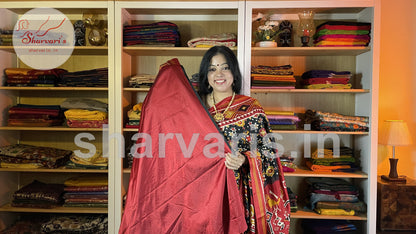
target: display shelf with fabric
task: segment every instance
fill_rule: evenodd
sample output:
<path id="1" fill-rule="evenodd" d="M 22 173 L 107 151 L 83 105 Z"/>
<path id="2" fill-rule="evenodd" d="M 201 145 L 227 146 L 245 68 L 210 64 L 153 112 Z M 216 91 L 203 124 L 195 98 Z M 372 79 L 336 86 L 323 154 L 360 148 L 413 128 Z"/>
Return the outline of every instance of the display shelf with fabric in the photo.
<path id="1" fill-rule="evenodd" d="M 0 167 L 2 190 L 0 197 L 0 231 L 9 230 L 13 232 L 23 217 L 34 215 L 39 218 L 46 218 L 52 214 L 64 217 L 101 214 L 100 219 L 103 223 L 99 230 L 113 229 L 113 225 L 104 220 L 111 216 L 112 200 L 108 192 L 108 182 L 112 171 L 110 159 L 103 156 L 104 149 L 108 144 L 102 138 L 112 130 L 108 126 L 108 107 L 111 102 L 110 88 L 113 81 L 113 37 L 97 38 L 95 33 L 103 35 L 104 31 L 113 34 L 113 15 L 114 3 L 110 1 L 59 1 L 55 2 L 39 1 L 1 1 L 0 6 L 0 32 L 1 36 L 0 51 L 2 77 L 0 87 L 0 108 L 3 114 L 0 118 Z M 65 203 L 65 181 L 76 175 L 92 175 L 102 178 L 106 184 L 100 194 L 87 195 L 88 199 L 77 194 L 72 203 Z M 88 110 L 88 114 L 80 115 L 68 122 L 65 112 L 75 106 L 63 107 L 63 103 L 76 99 L 88 100 L 89 108 L 78 103 L 80 109 Z M 41 223 L 35 223 L 33 232 L 47 231 L 41 228 Z M 27 32 L 21 37 L 23 45 L 19 44 L 19 31 Z M 17 33 L 14 39 L 9 32 Z M 33 31 L 32 25 L 39 26 Z M 27 55 L 25 49 L 31 47 Z M 97 39 L 101 40 L 100 44 L 95 43 Z M 68 152 L 65 156 L 59 152 Z M 58 44 L 63 46 L 54 47 Z"/>
<path id="2" fill-rule="evenodd" d="M 253 17 L 246 17 L 245 50 L 251 54 L 245 57 L 244 76 L 251 85 L 251 94 L 264 106 L 267 115 L 269 109 L 273 132 L 279 136 L 280 153 L 281 157 L 288 157 L 292 160 L 285 174 L 288 186 L 298 196 L 298 204 L 305 204 L 307 198 L 304 180 L 311 178 L 341 178 L 361 188 L 359 196 L 366 205 L 366 210 L 353 215 L 319 210 L 320 214 L 315 211 L 304 210 L 302 205 L 298 205 L 299 209 L 291 215 L 291 232 L 298 233 L 305 231 L 304 220 L 329 219 L 354 221 L 355 228 L 361 233 L 375 233 L 376 225 L 374 193 L 376 181 L 373 163 L 377 156 L 377 149 L 374 143 L 377 132 L 377 94 L 378 72 L 379 35 L 377 29 L 379 22 L 379 6 L 377 1 L 359 1 L 355 2 L 345 1 L 310 1 L 306 2 L 294 1 L 281 1 L 275 2 L 261 1 L 247 1 L 246 14 Z M 328 27 L 324 22 L 330 22 L 331 28 L 346 30 L 352 29 L 332 22 L 365 22 L 371 24 L 371 42 L 357 46 L 340 41 L 351 41 L 353 37 L 365 39 L 363 36 L 344 36 L 348 33 L 369 33 L 367 23 L 363 32 L 342 31 L 343 35 L 336 39 L 339 43 L 335 46 L 330 45 L 335 36 L 325 36 L 325 42 L 319 42 L 324 36 L 313 40 L 310 47 L 303 47 L 298 34 L 292 34 L 291 43 L 288 47 L 265 48 L 255 47 L 252 35 L 257 23 L 252 20 L 263 15 L 279 21 L 288 20 L 292 25 L 295 32 L 299 22 L 298 13 L 312 9 L 314 13 L 314 25 Z M 341 154 L 341 160 L 335 165 L 330 162 L 338 159 L 334 156 L 324 155 L 322 160 L 312 159 L 315 149 L 326 149 L 346 146 L 354 150 L 355 163 L 347 162 L 347 156 Z M 325 33 L 329 34 L 334 32 L 319 28 L 318 33 Z M 294 77 L 296 81 L 290 84 L 289 76 Z M 349 122 L 355 119 L 363 122 Z"/>

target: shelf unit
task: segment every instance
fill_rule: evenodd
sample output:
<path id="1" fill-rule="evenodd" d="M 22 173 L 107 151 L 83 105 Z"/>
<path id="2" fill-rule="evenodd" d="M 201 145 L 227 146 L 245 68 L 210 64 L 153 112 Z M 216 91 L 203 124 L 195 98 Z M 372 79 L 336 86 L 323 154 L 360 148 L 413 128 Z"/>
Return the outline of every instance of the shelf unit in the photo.
<path id="1" fill-rule="evenodd" d="M 282 136 L 280 144 L 284 146 L 284 154 L 295 156 L 295 161 L 300 166 L 313 150 L 305 150 L 306 147 L 316 147 L 318 134 L 324 137 L 328 134 L 335 135 L 339 138 L 342 145 L 349 146 L 360 153 L 362 171 L 355 173 L 316 173 L 302 167 L 291 173 L 285 173 L 287 185 L 303 200 L 306 184 L 303 180 L 308 177 L 325 177 L 342 178 L 350 181 L 359 186 L 360 190 L 360 196 L 367 205 L 367 213 L 359 216 L 324 216 L 302 209 L 292 214 L 291 232 L 300 233 L 300 219 L 342 219 L 354 221 L 362 233 L 376 233 L 376 205 L 375 201 L 377 173 L 373 162 L 377 159 L 377 121 L 378 91 L 379 21 L 380 17 L 378 1 L 367 0 L 361 1 L 335 1 L 246 1 L 245 44 L 244 76 L 249 83 L 251 65 L 265 65 L 274 66 L 290 64 L 293 68 L 295 77 L 300 77 L 303 72 L 314 69 L 323 69 L 339 71 L 350 70 L 353 74 L 353 89 L 345 90 L 330 90 L 284 89 L 280 90 L 266 89 L 251 89 L 251 95 L 259 100 L 265 109 L 289 111 L 303 113 L 308 109 L 358 116 L 368 116 L 370 120 L 370 132 L 328 132 L 301 130 L 293 131 L 274 131 Z M 315 11 L 315 26 L 329 20 L 345 20 L 372 23 L 371 42 L 368 47 L 301 47 L 299 38 L 296 34 L 295 29 L 298 23 L 297 13 L 306 9 Z M 259 12 L 266 14 L 273 14 L 278 20 L 288 20 L 293 24 L 294 32 L 293 41 L 294 47 L 261 48 L 252 46 L 252 26 L 251 17 Z M 331 145 L 331 141 L 325 141 L 325 145 Z"/>
<path id="2" fill-rule="evenodd" d="M 149 89 L 145 88 L 128 88 L 128 78 L 137 74 L 148 74 L 156 76 L 160 65 L 173 58 L 178 58 L 189 78 L 199 70 L 199 65 L 202 57 L 209 48 L 191 48 L 187 46 L 187 41 L 193 38 L 222 33 L 231 32 L 237 35 L 239 45 L 244 45 L 243 31 L 244 13 L 244 2 L 238 1 L 218 1 L 214 2 L 196 1 L 179 2 L 165 1 L 123 1 L 115 3 L 116 55 L 116 86 L 120 94 L 115 100 L 116 114 L 115 119 L 117 131 L 124 135 L 126 154 L 129 149 L 129 141 L 138 129 L 124 128 L 127 118 L 126 113 L 135 104 L 143 101 Z M 181 47 L 155 47 L 123 46 L 123 25 L 130 24 L 147 24 L 161 21 L 168 21 L 178 25 L 181 38 Z M 120 181 L 117 191 L 127 190 L 130 173 L 130 169 L 123 169 L 123 160 L 118 160 L 115 167 L 121 170 L 116 176 L 116 181 Z M 116 226 L 120 225 L 123 209 L 123 194 L 120 192 L 116 197 L 115 204 Z M 241 61 L 244 56 L 243 47 L 234 47 L 232 49 Z M 249 90 L 247 85 L 246 92 Z"/>
<path id="3" fill-rule="evenodd" d="M 80 213 L 87 214 L 107 214 L 110 220 L 114 219 L 112 215 L 113 202 L 112 192 L 113 164 L 114 158 L 110 157 L 108 170 L 89 170 L 60 168 L 52 169 L 34 169 L 0 168 L 0 182 L 2 186 L 2 192 L 0 196 L 0 223 L 6 226 L 10 225 L 19 215 L 31 213 L 40 215 L 57 213 L 76 214 Z M 53 147 L 70 150 L 82 149 L 74 143 L 74 138 L 77 134 L 84 133 L 91 134 L 95 139 L 88 144 L 93 144 L 97 150 L 101 150 L 104 144 L 102 140 L 104 132 L 113 133 L 111 127 L 103 129 L 91 128 L 70 128 L 65 126 L 41 127 L 17 127 L 7 126 L 7 110 L 12 106 L 20 103 L 24 104 L 59 105 L 67 98 L 90 98 L 109 103 L 109 127 L 112 122 L 112 106 L 111 102 L 114 92 L 108 88 L 113 86 L 113 69 L 114 53 L 113 38 L 109 36 L 105 46 L 92 46 L 87 42 L 87 46 L 76 46 L 70 58 L 59 67 L 72 72 L 105 67 L 109 68 L 108 87 L 12 87 L 3 86 L 4 77 L 1 78 L 0 97 L 0 106 L 3 113 L 0 117 L 0 145 L 5 145 L 17 143 Z M 58 207 L 50 209 L 28 208 L 14 207 L 10 205 L 13 193 L 20 188 L 36 179 L 46 183 L 63 183 L 66 179 L 79 175 L 86 174 L 108 175 L 109 181 L 109 197 L 108 208 L 100 208 Z M 107 30 L 109 35 L 113 35 L 114 31 L 113 23 L 114 1 L 0 1 L 0 29 L 12 29 L 21 15 L 32 9 L 42 7 L 53 8 L 63 13 L 73 22 L 82 19 L 84 13 L 91 13 L 102 15 L 107 21 Z M 13 46 L 0 46 L 0 70 L 13 67 L 30 68 L 23 63 L 15 53 Z M 109 222 L 109 233 L 114 233 L 115 228 L 113 223 Z M 109 152 L 113 151 L 113 147 L 109 145 Z"/>
<path id="4" fill-rule="evenodd" d="M 50 7 L 60 10 L 72 19 L 81 19 L 83 12 L 93 12 L 107 15 L 108 41 L 106 46 L 90 46 L 76 47 L 69 61 L 62 66 L 71 71 L 109 66 L 109 87 L 101 88 L 67 87 L 0 87 L 0 106 L 3 113 L 0 117 L 0 144 L 4 145 L 17 142 L 51 146 L 67 149 L 74 149 L 73 136 L 85 131 L 101 139 L 102 129 L 55 127 L 8 127 L 6 110 L 15 103 L 57 104 L 69 97 L 90 97 L 109 102 L 109 124 L 106 130 L 109 136 L 109 170 L 37 169 L 20 170 L 0 168 L 0 183 L 9 187 L 6 195 L 0 194 L 0 221 L 7 225 L 20 213 L 107 213 L 109 218 L 109 233 L 117 233 L 123 211 L 123 193 L 127 189 L 130 169 L 123 169 L 123 159 L 137 129 L 125 128 L 127 111 L 135 104 L 144 100 L 149 88 L 128 88 L 128 77 L 143 73 L 156 75 L 161 64 L 172 58 L 178 58 L 189 77 L 198 71 L 201 59 L 207 48 L 186 48 L 186 41 L 194 37 L 205 36 L 225 32 L 235 32 L 238 39 L 238 47 L 231 48 L 237 55 L 244 78 L 242 93 L 257 98 L 264 107 L 299 112 L 310 109 L 353 115 L 370 116 L 370 132 L 325 132 L 301 130 L 293 131 L 273 131 L 285 138 L 278 142 L 285 146 L 285 151 L 298 156 L 298 160 L 302 160 L 304 152 L 303 145 L 306 135 L 311 136 L 312 145 L 316 144 L 316 137 L 322 134 L 336 134 L 342 143 L 360 151 L 362 171 L 354 173 L 314 173 L 302 167 L 293 173 L 285 173 L 289 185 L 300 191 L 304 179 L 308 177 L 335 177 L 350 180 L 360 186 L 364 200 L 367 204 L 367 214 L 360 216 L 322 216 L 304 209 L 292 214 L 292 232 L 297 234 L 300 229 L 298 221 L 302 219 L 348 219 L 360 224 L 364 233 L 375 233 L 376 227 L 376 193 L 377 168 L 375 164 L 377 153 L 378 76 L 379 52 L 380 0 L 307 0 L 244 1 L 96 1 L 0 1 L 0 28 L 13 26 L 18 16 L 35 7 Z M 328 20 L 354 20 L 372 22 L 371 44 L 366 47 L 335 47 L 331 48 L 301 47 L 294 36 L 295 47 L 260 48 L 252 46 L 252 14 L 259 12 L 271 11 L 282 19 L 288 19 L 296 24 L 298 11 L 306 8 L 316 10 L 315 24 Z M 65 178 L 78 174 L 100 174 L 107 173 L 109 180 L 109 196 L 108 209 L 81 209 L 57 208 L 52 210 L 15 208 L 8 205 L 11 193 L 26 183 L 33 177 L 62 182 Z M 297 76 L 310 69 L 351 70 L 355 76 L 354 90 L 258 89 L 250 89 L 250 65 L 283 65 L 288 63 L 292 65 Z M 181 47 L 128 47 L 123 45 L 123 25 L 166 21 L 178 24 L 181 34 Z M 24 66 L 17 57 L 12 46 L 0 46 L 0 69 Z M 97 139 L 97 148 L 102 147 L 102 141 Z"/>

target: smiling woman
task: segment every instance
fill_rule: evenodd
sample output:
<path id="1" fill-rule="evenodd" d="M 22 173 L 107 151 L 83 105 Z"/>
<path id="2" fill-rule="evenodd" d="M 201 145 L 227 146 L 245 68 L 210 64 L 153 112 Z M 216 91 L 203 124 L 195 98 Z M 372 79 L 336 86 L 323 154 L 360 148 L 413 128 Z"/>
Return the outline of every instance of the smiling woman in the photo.
<path id="1" fill-rule="evenodd" d="M 281 165 L 280 160 L 277 156 L 277 149 L 273 147 L 277 140 L 273 137 L 265 137 L 271 133 L 268 120 L 263 109 L 256 99 L 239 94 L 242 84 L 242 80 L 237 59 L 233 52 L 226 46 L 214 46 L 207 51 L 201 62 L 199 76 L 199 95 L 231 148 L 231 153 L 226 153 L 224 162 L 227 169 L 234 171 L 235 180 L 239 189 L 245 211 L 244 212 L 247 225 L 246 233 L 289 233 L 290 215 L 290 209 L 289 200 Z"/>

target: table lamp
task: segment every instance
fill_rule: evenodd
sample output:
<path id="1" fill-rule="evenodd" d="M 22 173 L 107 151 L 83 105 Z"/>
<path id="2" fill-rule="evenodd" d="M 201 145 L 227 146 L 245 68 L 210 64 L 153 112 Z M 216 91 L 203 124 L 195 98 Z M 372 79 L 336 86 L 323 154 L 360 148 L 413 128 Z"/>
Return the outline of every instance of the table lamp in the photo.
<path id="1" fill-rule="evenodd" d="M 390 171 L 388 176 L 382 174 L 382 179 L 389 182 L 402 183 L 406 183 L 406 176 L 398 176 L 397 171 L 397 167 L 398 159 L 395 155 L 395 146 L 402 146 L 411 145 L 412 141 L 407 125 L 403 120 L 385 120 L 382 127 L 381 132 L 381 136 L 379 142 L 381 144 L 388 145 L 392 146 L 392 156 L 393 157 L 389 158 L 390 164 Z"/>

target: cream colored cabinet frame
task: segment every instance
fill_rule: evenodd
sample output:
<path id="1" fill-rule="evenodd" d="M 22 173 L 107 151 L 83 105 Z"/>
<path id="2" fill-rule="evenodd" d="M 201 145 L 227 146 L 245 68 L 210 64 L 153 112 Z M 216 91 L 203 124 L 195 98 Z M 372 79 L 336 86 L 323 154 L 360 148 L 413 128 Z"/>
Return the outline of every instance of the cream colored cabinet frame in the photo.
<path id="1" fill-rule="evenodd" d="M 291 214 L 291 232 L 300 233 L 300 219 L 341 219 L 352 220 L 363 233 L 376 233 L 376 213 L 377 151 L 378 99 L 379 39 L 380 16 L 379 1 L 368 0 L 360 1 L 333 0 L 315 1 L 246 1 L 244 75 L 246 83 L 250 83 L 250 69 L 252 65 L 267 65 L 271 66 L 291 64 L 297 78 L 304 72 L 311 69 L 350 70 L 354 75 L 353 90 L 315 90 L 297 89 L 275 90 L 251 89 L 250 95 L 257 98 L 265 108 L 298 112 L 302 113 L 307 109 L 311 109 L 357 116 L 367 116 L 371 119 L 369 132 L 324 132 L 303 130 L 289 131 L 274 131 L 282 136 L 280 143 L 284 146 L 286 155 L 294 155 L 297 162 L 301 162 L 307 153 L 304 148 L 316 143 L 317 136 L 331 133 L 339 137 L 341 142 L 359 151 L 360 155 L 362 171 L 357 173 L 317 173 L 300 169 L 293 173 L 285 173 L 288 186 L 301 193 L 305 186 L 304 179 L 308 177 L 334 177 L 347 179 L 352 181 L 360 187 L 361 197 L 367 205 L 367 213 L 363 216 L 324 216 L 308 211 L 303 211 L 301 205 L 299 211 Z M 305 9 L 314 10 L 316 14 L 314 20 L 316 25 L 329 20 L 346 20 L 372 23 L 371 42 L 368 47 L 355 48 L 347 47 L 300 47 L 299 37 L 295 34 L 298 21 L 297 13 Z M 274 14 L 275 19 L 292 21 L 294 28 L 294 47 L 261 48 L 252 46 L 252 15 L 257 15 L 258 12 Z M 304 144 L 314 138 L 315 142 Z M 304 197 L 304 194 L 296 194 L 300 197 Z"/>
<path id="2" fill-rule="evenodd" d="M 115 123 L 116 132 L 124 136 L 125 142 L 122 148 L 118 145 L 120 158 L 116 162 L 117 173 L 115 177 L 115 191 L 119 191 L 115 196 L 115 226 L 119 227 L 123 212 L 123 196 L 122 191 L 128 190 L 128 182 L 130 175 L 130 169 L 123 169 L 123 156 L 128 153 L 127 145 L 132 144 L 132 135 L 136 134 L 138 129 L 128 129 L 124 127 L 127 117 L 127 112 L 135 104 L 143 101 L 149 89 L 128 87 L 128 77 L 143 73 L 156 76 L 160 65 L 173 58 L 178 58 L 189 78 L 199 70 L 199 65 L 203 55 L 209 48 L 191 48 L 186 45 L 187 40 L 198 37 L 202 37 L 222 33 L 231 32 L 237 34 L 237 47 L 232 48 L 241 62 L 244 58 L 244 1 L 188 1 L 184 2 L 176 1 L 116 1 L 115 6 L 115 66 L 116 72 L 115 89 L 118 94 L 115 100 Z M 181 47 L 157 47 L 123 46 L 123 25 L 130 24 L 141 24 L 152 23 L 162 21 L 167 21 L 177 24 L 181 35 Z M 245 92 L 249 92 L 247 85 Z"/>
<path id="3" fill-rule="evenodd" d="M 104 133 L 104 129 L 80 128 L 69 128 L 64 126 L 48 127 L 13 127 L 7 126 L 7 109 L 17 103 L 58 105 L 65 99 L 71 97 L 79 97 L 92 98 L 109 103 L 109 120 L 108 135 L 113 133 L 113 109 L 112 101 L 114 97 L 113 83 L 114 71 L 114 36 L 114 1 L 0 1 L 0 29 L 12 29 L 20 16 L 31 9 L 44 7 L 57 9 L 67 16 L 72 21 L 81 20 L 84 13 L 92 13 L 102 15 L 107 21 L 107 31 L 109 36 L 105 46 L 92 46 L 87 42 L 87 46 L 75 47 L 71 57 L 59 67 L 66 69 L 71 72 L 104 67 L 108 67 L 108 87 L 11 87 L 3 86 L 5 77 L 1 78 L 2 83 L 0 87 L 0 106 L 3 113 L 0 117 L 0 144 L 4 145 L 18 143 L 48 146 L 71 150 L 81 149 L 75 145 L 73 137 L 79 133 L 89 133 L 96 137 L 91 143 L 100 151 L 103 145 L 109 146 L 109 166 L 107 170 L 88 170 L 59 168 L 55 169 L 16 169 L 0 168 L 0 182 L 1 186 L 0 201 L 0 218 L 1 228 L 10 225 L 19 213 L 37 213 L 41 214 L 54 213 L 61 213 L 76 214 L 80 213 L 91 214 L 108 214 L 109 220 L 109 233 L 114 233 L 115 228 L 111 220 L 114 220 L 113 203 L 114 179 L 114 159 L 111 155 L 114 150 L 113 146 L 102 140 Z M 109 179 L 109 189 L 108 208 L 77 208 L 61 207 L 50 209 L 13 208 L 9 205 L 13 192 L 36 178 L 46 182 L 55 183 L 62 183 L 65 179 L 73 176 L 92 173 L 97 174 L 106 174 Z M 0 46 L 0 70 L 11 67 L 27 67 L 16 55 L 12 46 Z"/>

